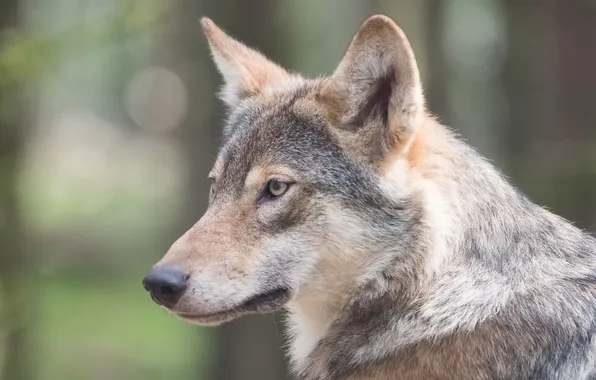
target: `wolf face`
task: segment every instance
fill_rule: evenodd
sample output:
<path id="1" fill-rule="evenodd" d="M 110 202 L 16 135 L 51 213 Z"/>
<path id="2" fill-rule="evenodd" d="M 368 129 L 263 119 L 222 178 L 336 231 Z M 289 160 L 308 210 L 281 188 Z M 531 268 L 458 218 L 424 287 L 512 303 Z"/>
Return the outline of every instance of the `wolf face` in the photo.
<path id="1" fill-rule="evenodd" d="M 205 325 L 219 324 L 248 313 L 264 313 L 287 308 L 291 338 L 290 354 L 295 372 L 304 380 L 339 379 L 594 379 L 596 343 L 596 240 L 555 215 L 529 201 L 475 151 L 426 114 L 417 66 L 411 48 L 402 31 L 386 16 L 372 16 L 361 27 L 332 76 L 313 80 L 289 73 L 256 52 L 229 37 L 208 19 L 202 21 L 215 61 L 226 82 L 220 95 L 229 109 L 222 145 L 211 173 L 213 182 L 208 210 L 200 220 L 176 242 L 143 281 L 155 301 L 190 322 Z"/>
<path id="2" fill-rule="evenodd" d="M 227 36 L 208 19 L 201 21 L 216 63 L 225 80 L 221 96 L 230 110 L 222 145 L 210 176 L 213 181 L 208 209 L 203 217 L 174 244 L 144 281 L 156 301 L 183 318 L 201 325 L 219 324 L 247 313 L 271 312 L 310 299 L 327 299 L 326 307 L 331 308 L 345 297 L 345 290 L 359 281 L 364 269 L 382 265 L 385 256 L 374 253 L 388 250 L 411 253 L 418 230 L 422 229 L 419 193 L 407 181 L 409 161 L 415 159 L 415 136 L 424 113 L 419 74 L 409 43 L 400 29 L 386 16 L 374 16 L 365 22 L 351 43 L 345 56 L 332 77 L 310 80 L 287 72 L 258 53 Z"/>

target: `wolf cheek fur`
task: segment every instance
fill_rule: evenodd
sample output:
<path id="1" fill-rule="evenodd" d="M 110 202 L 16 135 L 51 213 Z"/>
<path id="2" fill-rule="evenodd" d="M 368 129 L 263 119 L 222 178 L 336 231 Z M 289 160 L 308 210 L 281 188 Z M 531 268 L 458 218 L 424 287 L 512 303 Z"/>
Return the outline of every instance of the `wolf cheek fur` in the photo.
<path id="1" fill-rule="evenodd" d="M 288 309 L 290 355 L 297 378 L 308 380 L 339 379 L 361 380 L 428 379 L 591 379 L 595 378 L 596 270 L 596 241 L 564 220 L 531 203 L 504 180 L 501 174 L 426 112 L 418 70 L 411 47 L 403 32 L 386 16 L 372 16 L 360 27 L 333 76 L 310 80 L 288 72 L 226 34 L 208 19 L 201 21 L 215 61 L 226 82 L 220 95 L 230 110 L 223 143 L 213 169 L 214 186 L 208 210 L 201 220 L 174 244 L 156 268 L 176 268 L 186 274 L 185 291 L 170 309 L 190 322 L 206 325 L 218 324 L 249 313 Z M 271 196 L 266 189 L 272 179 L 286 184 L 283 195 Z"/>

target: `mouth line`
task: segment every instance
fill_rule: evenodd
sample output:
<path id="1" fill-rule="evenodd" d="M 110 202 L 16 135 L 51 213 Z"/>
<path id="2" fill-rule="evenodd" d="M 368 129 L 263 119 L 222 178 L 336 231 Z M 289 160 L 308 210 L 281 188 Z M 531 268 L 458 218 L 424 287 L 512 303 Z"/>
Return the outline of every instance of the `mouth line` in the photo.
<path id="1" fill-rule="evenodd" d="M 244 314 L 261 313 L 263 314 L 276 311 L 290 298 L 290 289 L 283 287 L 279 287 L 267 292 L 258 294 L 249 298 L 238 305 L 230 308 L 213 313 L 203 314 L 198 314 L 179 312 L 175 312 L 176 315 L 184 319 L 201 324 L 202 323 L 210 324 L 222 322 L 228 320 L 234 319 Z"/>
<path id="2" fill-rule="evenodd" d="M 280 305 L 284 303 L 289 299 L 290 295 L 290 289 L 283 287 L 279 287 L 267 292 L 258 294 L 248 299 L 241 304 L 239 308 L 244 309 L 250 310 L 265 306 L 269 306 L 271 307 Z"/>
<path id="3" fill-rule="evenodd" d="M 223 321 L 234 318 L 238 314 L 232 309 L 229 310 L 207 314 L 193 314 L 176 312 L 175 314 L 179 317 L 183 319 L 201 324 L 202 323 L 216 323 L 219 321 Z"/>

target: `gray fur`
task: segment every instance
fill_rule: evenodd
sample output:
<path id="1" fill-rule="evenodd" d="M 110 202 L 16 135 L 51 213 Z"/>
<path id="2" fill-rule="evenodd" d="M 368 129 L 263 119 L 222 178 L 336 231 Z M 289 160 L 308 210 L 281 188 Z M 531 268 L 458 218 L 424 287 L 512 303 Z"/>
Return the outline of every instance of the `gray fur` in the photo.
<path id="1" fill-rule="evenodd" d="M 489 164 L 461 142 L 453 140 L 461 154 L 453 158 L 453 171 L 444 178 L 445 197 L 454 198 L 463 206 L 458 220 L 458 234 L 450 238 L 454 259 L 428 294 L 412 299 L 403 296 L 408 285 L 402 283 L 402 275 L 392 267 L 385 268 L 377 279 L 355 290 L 350 302 L 335 321 L 330 332 L 318 345 L 300 371 L 303 379 L 344 379 L 395 359 L 395 373 L 385 372 L 379 379 L 590 379 L 594 372 L 594 332 L 596 327 L 595 276 L 596 241 L 560 218 L 533 204 L 508 184 Z M 486 305 L 463 304 L 457 298 L 472 290 L 467 287 L 487 287 L 496 286 L 512 295 L 489 315 L 478 317 L 476 307 L 491 307 Z M 436 347 L 427 363 L 418 363 L 417 349 L 425 344 Z M 457 352 L 449 352 L 450 341 L 458 334 L 464 342 Z M 474 361 L 474 371 L 452 360 Z M 416 250 L 424 239 L 423 232 L 408 250 Z M 465 277 L 473 281 L 459 286 L 450 285 Z M 409 376 L 399 374 L 399 365 L 407 367 Z M 464 344 L 468 340 L 482 339 L 481 344 Z M 400 261 L 400 252 L 394 252 L 395 261 Z M 495 329 L 494 333 L 482 332 L 486 329 Z M 431 311 L 422 314 L 425 305 Z"/>
<path id="2" fill-rule="evenodd" d="M 333 77 L 311 80 L 285 74 L 259 54 L 235 42 L 208 20 L 203 24 L 226 82 L 225 98 L 232 105 L 214 172 L 214 185 L 207 214 L 172 247 L 162 262 L 182 266 L 191 274 L 192 290 L 171 310 L 198 324 L 220 323 L 253 312 L 269 312 L 285 307 L 289 311 L 291 358 L 295 372 L 300 380 L 361 380 L 504 379 L 568 380 L 596 378 L 596 239 L 530 201 L 506 181 L 500 173 L 450 131 L 425 114 L 417 70 L 411 49 L 401 30 L 385 17 L 375 15 L 364 24 Z M 270 177 L 269 171 L 291 177 L 288 194 L 262 203 L 259 198 Z M 274 70 L 275 78 L 262 74 Z"/>

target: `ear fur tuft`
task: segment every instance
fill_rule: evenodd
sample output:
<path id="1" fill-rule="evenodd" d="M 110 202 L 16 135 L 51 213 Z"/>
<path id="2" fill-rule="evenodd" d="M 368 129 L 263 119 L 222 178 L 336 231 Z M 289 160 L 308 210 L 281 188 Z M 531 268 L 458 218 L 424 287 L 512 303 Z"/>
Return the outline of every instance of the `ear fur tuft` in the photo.
<path id="1" fill-rule="evenodd" d="M 229 36 L 209 18 L 203 17 L 200 22 L 204 33 L 209 43 L 214 61 L 225 81 L 219 97 L 229 106 L 234 108 L 242 99 L 260 92 L 267 86 L 285 81 L 291 77 L 289 73 L 276 64 L 269 60 L 256 50 L 250 48 Z"/>

